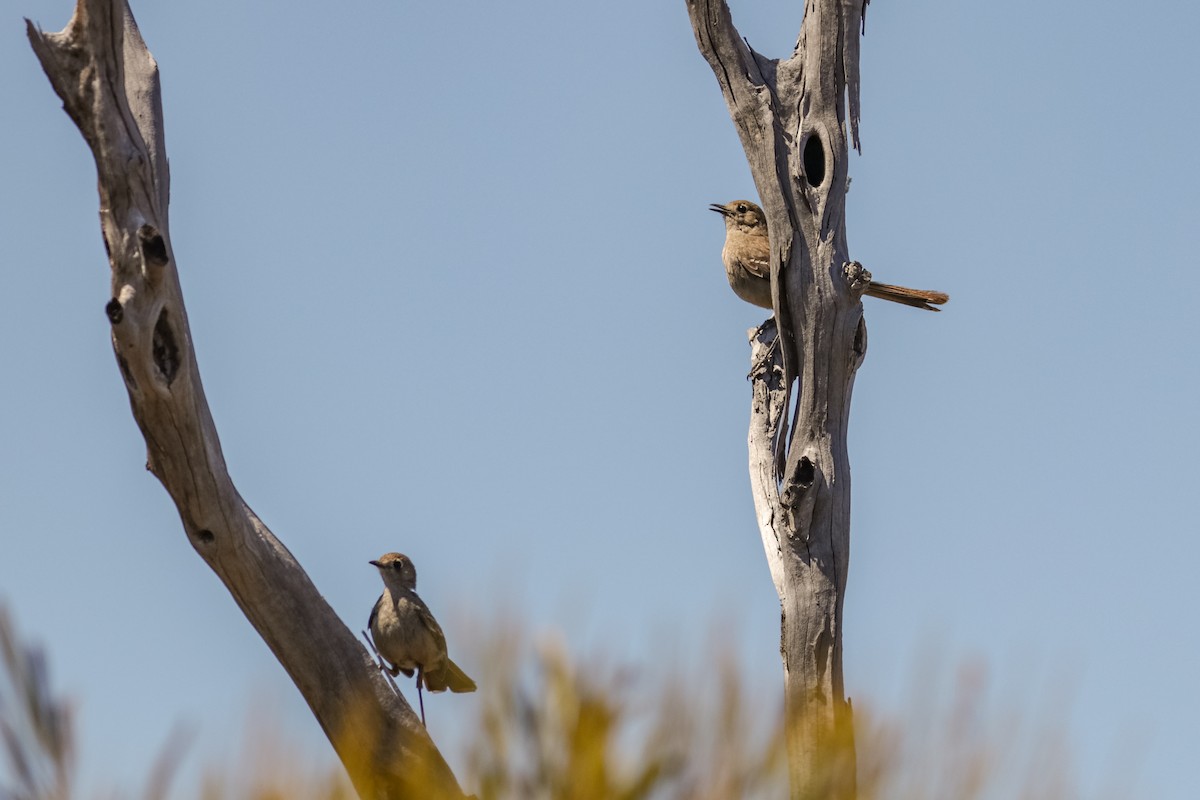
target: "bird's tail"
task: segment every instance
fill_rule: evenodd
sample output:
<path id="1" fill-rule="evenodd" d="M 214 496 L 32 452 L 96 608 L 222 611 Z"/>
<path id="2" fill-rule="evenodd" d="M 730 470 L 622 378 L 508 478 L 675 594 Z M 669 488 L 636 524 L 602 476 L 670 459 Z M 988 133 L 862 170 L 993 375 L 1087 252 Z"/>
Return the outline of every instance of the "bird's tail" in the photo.
<path id="1" fill-rule="evenodd" d="M 941 311 L 933 305 L 945 304 L 949 299 L 949 295 L 941 292 L 911 289 L 904 287 L 871 282 L 865 291 L 867 295 L 931 311 Z"/>
<path id="2" fill-rule="evenodd" d="M 441 692 L 447 689 L 456 693 L 474 692 L 477 688 L 475 682 L 460 668 L 451 660 L 447 658 L 441 668 L 436 671 L 424 671 L 424 682 L 427 689 L 432 692 Z"/>

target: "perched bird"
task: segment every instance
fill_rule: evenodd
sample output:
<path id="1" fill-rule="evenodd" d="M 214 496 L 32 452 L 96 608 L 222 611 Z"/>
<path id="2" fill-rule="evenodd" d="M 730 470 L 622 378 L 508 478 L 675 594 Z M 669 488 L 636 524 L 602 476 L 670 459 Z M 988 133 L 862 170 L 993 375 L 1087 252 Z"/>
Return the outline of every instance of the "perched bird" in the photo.
<path id="1" fill-rule="evenodd" d="M 759 206 L 747 200 L 737 200 L 723 205 L 711 204 L 710 209 L 723 215 L 726 227 L 726 237 L 722 253 L 722 258 L 731 288 L 741 299 L 758 306 L 770 309 L 772 305 L 770 278 L 770 263 L 771 255 L 765 214 Z M 870 282 L 865 291 L 867 295 L 932 311 L 939 311 L 933 305 L 945 304 L 950 298 L 943 292 L 916 290 L 898 286 Z"/>
<path id="2" fill-rule="evenodd" d="M 385 589 L 371 611 L 368 626 L 377 651 L 388 664 L 388 671 L 394 676 L 401 671 L 409 678 L 416 672 L 416 683 L 424 721 L 422 686 L 435 693 L 447 690 L 458 693 L 475 691 L 477 685 L 448 656 L 443 631 L 426 605 L 416 593 L 416 572 L 412 561 L 405 555 L 391 552 L 369 562 L 379 570 Z"/>

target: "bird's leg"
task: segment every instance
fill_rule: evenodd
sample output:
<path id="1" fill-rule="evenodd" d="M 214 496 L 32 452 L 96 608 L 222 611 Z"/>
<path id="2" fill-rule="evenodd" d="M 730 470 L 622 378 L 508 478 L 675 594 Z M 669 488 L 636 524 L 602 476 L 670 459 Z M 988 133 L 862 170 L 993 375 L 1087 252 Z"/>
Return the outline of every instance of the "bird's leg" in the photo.
<path id="1" fill-rule="evenodd" d="M 423 684 L 423 669 L 419 666 L 417 669 L 417 677 L 416 682 L 418 694 L 421 717 L 423 726 L 427 727 L 425 720 L 425 715 L 423 703 L 422 682 Z"/>
<path id="2" fill-rule="evenodd" d="M 361 631 L 363 637 L 367 642 L 378 661 L 378 665 L 381 670 L 387 672 L 393 679 L 400 671 L 399 667 L 395 667 L 388 664 L 386 660 L 378 651 L 373 640 L 367 631 Z"/>

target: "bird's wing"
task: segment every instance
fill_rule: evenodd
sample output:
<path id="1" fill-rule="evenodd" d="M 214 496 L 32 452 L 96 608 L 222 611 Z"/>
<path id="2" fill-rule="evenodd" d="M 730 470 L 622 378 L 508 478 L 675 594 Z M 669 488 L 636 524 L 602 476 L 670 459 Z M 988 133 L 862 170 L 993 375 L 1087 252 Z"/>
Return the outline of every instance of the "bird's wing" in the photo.
<path id="1" fill-rule="evenodd" d="M 436 620 L 424 602 L 413 592 L 412 597 L 414 601 L 414 605 L 422 622 L 435 640 L 435 643 L 439 652 L 446 653 L 446 644 L 444 634 Z"/>
<path id="2" fill-rule="evenodd" d="M 749 272 L 757 277 L 769 280 L 770 276 L 770 260 L 755 258 L 742 259 L 743 265 Z"/>
<path id="3" fill-rule="evenodd" d="M 382 593 L 371 610 L 368 622 L 368 630 L 373 632 L 373 630 L 378 614 L 380 606 L 384 598 Z"/>

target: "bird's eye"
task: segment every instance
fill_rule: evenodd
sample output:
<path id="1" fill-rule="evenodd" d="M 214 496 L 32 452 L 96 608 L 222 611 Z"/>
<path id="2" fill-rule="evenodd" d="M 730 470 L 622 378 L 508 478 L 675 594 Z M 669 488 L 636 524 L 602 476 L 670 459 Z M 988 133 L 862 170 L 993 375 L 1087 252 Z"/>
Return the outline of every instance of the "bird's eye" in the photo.
<path id="1" fill-rule="evenodd" d="M 747 211 L 747 206 L 744 204 L 739 204 L 736 209 L 739 213 L 743 213 Z"/>

